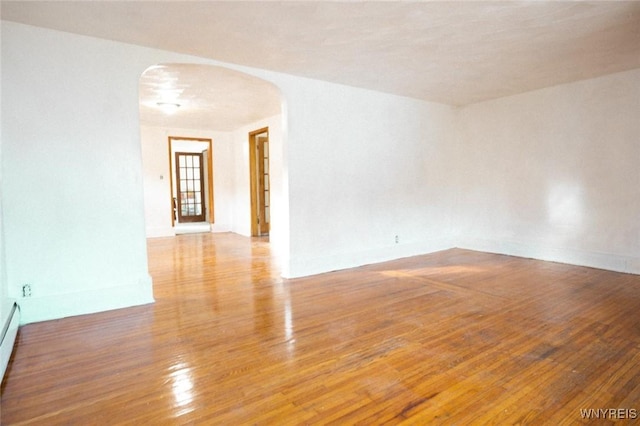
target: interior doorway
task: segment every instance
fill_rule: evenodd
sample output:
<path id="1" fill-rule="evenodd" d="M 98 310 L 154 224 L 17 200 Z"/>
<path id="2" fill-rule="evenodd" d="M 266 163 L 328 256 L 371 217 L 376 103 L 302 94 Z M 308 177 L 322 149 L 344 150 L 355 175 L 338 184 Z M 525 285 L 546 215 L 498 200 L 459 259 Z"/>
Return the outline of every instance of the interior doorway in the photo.
<path id="1" fill-rule="evenodd" d="M 177 143 L 183 143 L 193 137 L 198 142 L 205 138 L 215 139 L 216 145 L 213 153 L 213 190 L 206 189 L 204 198 L 211 206 L 206 205 L 205 222 L 197 225 L 206 232 L 231 232 L 247 236 L 252 236 L 251 200 L 248 133 L 268 126 L 268 208 L 261 212 L 263 230 L 254 230 L 254 234 L 267 234 L 261 241 L 271 241 L 286 259 L 289 251 L 288 236 L 289 232 L 287 178 L 286 170 L 287 160 L 284 156 L 287 137 L 287 117 L 285 97 L 275 84 L 256 76 L 219 66 L 183 63 L 159 63 L 150 67 L 142 74 L 139 82 L 140 130 L 143 160 L 143 174 L 145 213 L 145 229 L 147 238 L 170 237 L 182 233 L 182 229 L 196 227 L 195 223 L 180 223 L 174 208 L 173 198 L 177 198 L 176 177 L 169 163 L 175 162 L 175 156 L 168 153 L 168 136 Z M 159 103 L 175 103 L 172 114 L 159 107 Z"/>
<path id="2" fill-rule="evenodd" d="M 252 236 L 269 236 L 271 219 L 270 202 L 270 170 L 269 157 L 270 153 L 269 144 L 269 133 L 268 126 L 249 133 L 250 173 L 251 213 L 251 232 Z"/>
<path id="3" fill-rule="evenodd" d="M 214 212 L 213 167 L 212 140 L 207 138 L 197 138 L 174 136 L 169 136 L 168 145 L 170 162 L 171 212 L 171 223 L 176 233 L 180 233 L 179 227 L 188 224 L 183 231 L 188 232 L 209 232 L 215 220 Z"/>

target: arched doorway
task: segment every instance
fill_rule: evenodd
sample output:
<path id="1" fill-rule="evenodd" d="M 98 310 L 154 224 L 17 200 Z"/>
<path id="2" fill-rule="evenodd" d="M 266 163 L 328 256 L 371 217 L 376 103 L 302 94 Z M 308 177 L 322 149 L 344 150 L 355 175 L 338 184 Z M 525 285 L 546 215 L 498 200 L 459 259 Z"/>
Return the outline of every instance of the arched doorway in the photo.
<path id="1" fill-rule="evenodd" d="M 238 71 L 216 66 L 193 64 L 160 64 L 148 68 L 140 78 L 140 112 L 146 225 L 147 237 L 175 235 L 174 196 L 172 192 L 172 182 L 175 178 L 171 166 L 173 153 L 167 147 L 169 138 L 203 140 L 211 140 L 211 162 L 209 171 L 211 175 L 210 222 L 212 232 L 233 232 L 250 237 L 252 233 L 251 187 L 249 133 L 257 129 L 266 127 L 270 128 L 270 191 L 271 195 L 270 216 L 275 218 L 286 205 L 282 182 L 284 123 L 281 92 L 272 83 Z M 284 229 L 273 226 L 270 232 L 272 240 Z"/>

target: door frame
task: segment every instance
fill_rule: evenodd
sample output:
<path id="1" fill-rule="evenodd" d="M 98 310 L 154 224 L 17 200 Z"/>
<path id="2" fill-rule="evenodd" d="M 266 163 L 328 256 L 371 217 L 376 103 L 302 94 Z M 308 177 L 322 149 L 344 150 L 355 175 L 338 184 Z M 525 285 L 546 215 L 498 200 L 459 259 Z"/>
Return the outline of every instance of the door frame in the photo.
<path id="1" fill-rule="evenodd" d="M 258 224 L 258 206 L 256 182 L 257 177 L 256 162 L 256 144 L 257 136 L 264 133 L 267 133 L 267 140 L 269 140 L 269 127 L 266 127 L 249 132 L 249 163 L 250 175 L 251 223 L 251 235 L 255 237 L 261 235 Z M 268 149 L 272 149 L 270 145 Z"/>
<path id="2" fill-rule="evenodd" d="M 212 146 L 213 142 L 211 138 L 201 138 L 174 136 L 168 136 L 168 145 L 170 188 L 171 224 L 174 228 L 176 219 L 174 213 L 174 196 L 175 198 L 173 171 L 172 165 L 174 161 L 172 153 L 172 141 L 203 142 L 208 143 L 207 156 L 207 170 L 208 190 L 206 196 L 208 199 L 209 208 L 207 221 L 212 224 L 215 222 L 214 207 L 214 198 L 213 189 L 214 185 L 213 176 L 213 151 Z"/>

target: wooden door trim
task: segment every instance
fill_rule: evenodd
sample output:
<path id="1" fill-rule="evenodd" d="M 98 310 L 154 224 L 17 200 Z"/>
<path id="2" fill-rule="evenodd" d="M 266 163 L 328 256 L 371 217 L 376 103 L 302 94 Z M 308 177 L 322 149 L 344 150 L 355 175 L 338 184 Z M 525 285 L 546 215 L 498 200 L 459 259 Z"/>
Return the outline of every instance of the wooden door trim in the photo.
<path id="1" fill-rule="evenodd" d="M 213 140 L 210 138 L 184 137 L 180 136 L 168 136 L 169 173 L 171 216 L 171 226 L 174 227 L 176 218 L 175 218 L 173 208 L 174 204 L 173 200 L 175 196 L 174 188 L 172 164 L 173 164 L 172 153 L 172 141 L 183 141 L 204 142 L 208 143 L 208 153 L 207 157 L 208 165 L 208 193 L 207 195 L 209 203 L 208 222 L 212 224 L 215 223 L 214 204 L 214 195 L 213 190 L 214 186 L 213 175 L 213 150 L 212 148 Z"/>
<path id="2" fill-rule="evenodd" d="M 250 201 L 251 219 L 251 236 L 260 236 L 259 228 L 257 222 L 258 216 L 257 209 L 258 202 L 256 194 L 256 174 L 257 172 L 255 167 L 256 161 L 256 136 L 263 133 L 267 133 L 267 139 L 269 136 L 269 127 L 266 127 L 249 132 L 249 146 L 250 178 L 250 195 L 251 203 Z"/>

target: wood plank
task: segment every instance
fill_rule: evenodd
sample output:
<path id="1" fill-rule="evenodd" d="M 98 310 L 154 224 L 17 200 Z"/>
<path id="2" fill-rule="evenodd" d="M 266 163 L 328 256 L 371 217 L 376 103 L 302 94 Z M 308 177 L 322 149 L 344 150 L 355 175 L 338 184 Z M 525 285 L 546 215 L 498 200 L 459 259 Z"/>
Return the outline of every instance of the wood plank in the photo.
<path id="1" fill-rule="evenodd" d="M 457 249 L 295 280 L 283 280 L 266 240 L 246 238 L 231 234 L 196 234 L 148 240 L 149 264 L 154 283 L 155 304 L 22 326 L 2 390 L 2 424 L 330 424 L 582 424 L 580 409 L 640 409 L 640 276 Z M 615 424 L 630 424 L 635 419 L 624 419 Z"/>

